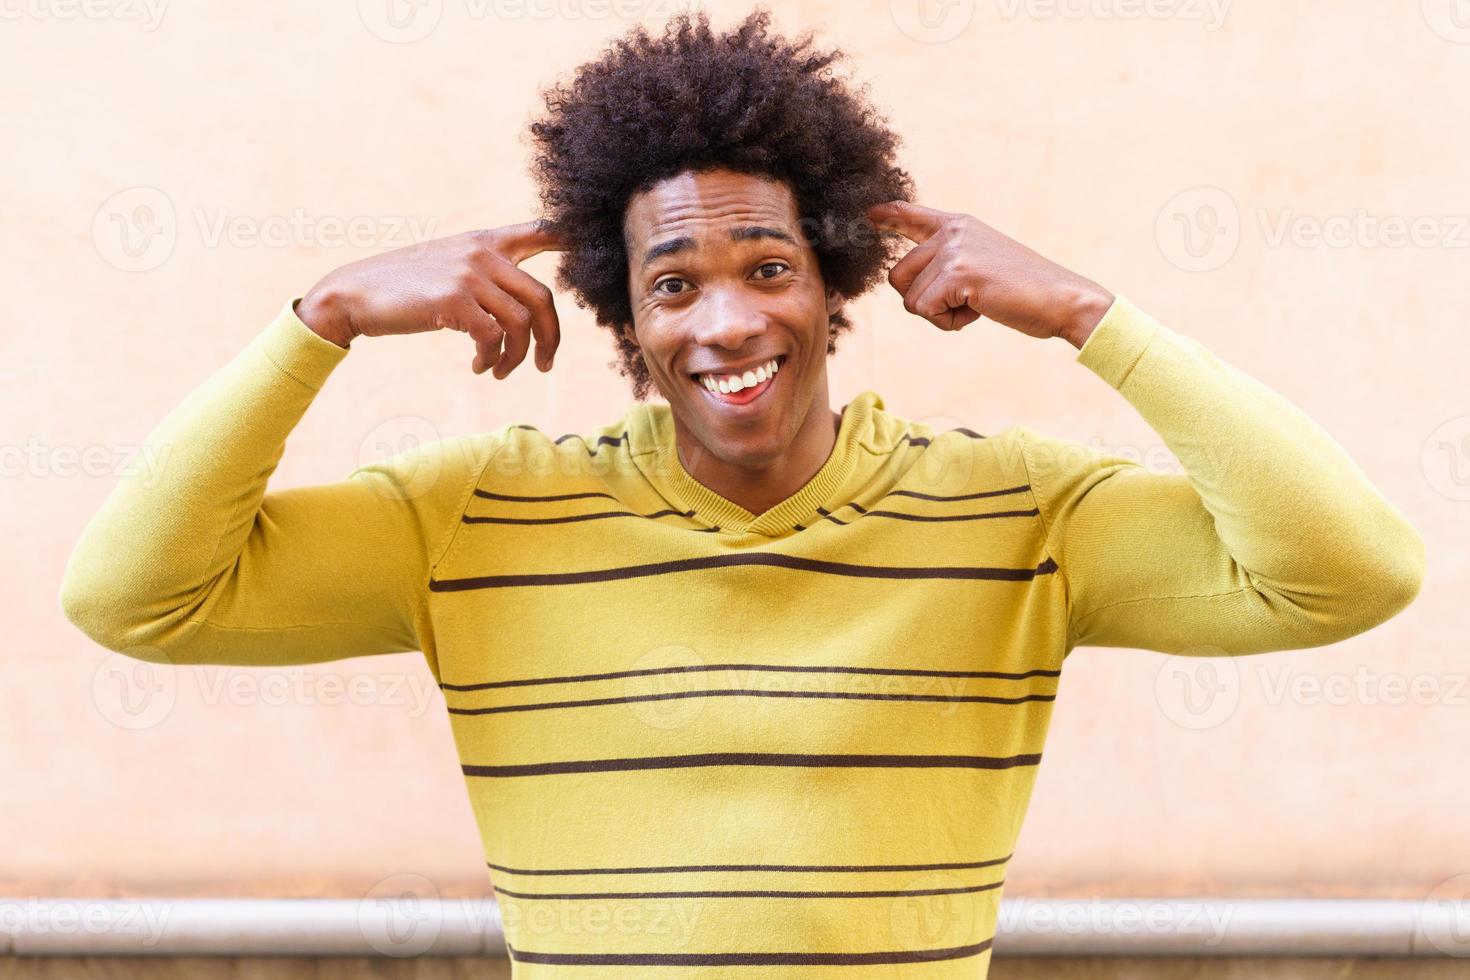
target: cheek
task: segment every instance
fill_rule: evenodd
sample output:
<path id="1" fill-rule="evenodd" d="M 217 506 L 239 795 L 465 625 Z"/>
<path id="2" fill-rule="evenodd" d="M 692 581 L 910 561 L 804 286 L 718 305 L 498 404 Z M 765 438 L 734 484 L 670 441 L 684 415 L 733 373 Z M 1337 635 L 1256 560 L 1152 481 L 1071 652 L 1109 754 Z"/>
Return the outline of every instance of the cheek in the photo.
<path id="1" fill-rule="evenodd" d="M 662 373 L 679 347 L 679 332 L 676 318 L 669 315 L 669 310 L 635 310 L 634 340 L 641 348 L 645 361 L 653 371 Z"/>

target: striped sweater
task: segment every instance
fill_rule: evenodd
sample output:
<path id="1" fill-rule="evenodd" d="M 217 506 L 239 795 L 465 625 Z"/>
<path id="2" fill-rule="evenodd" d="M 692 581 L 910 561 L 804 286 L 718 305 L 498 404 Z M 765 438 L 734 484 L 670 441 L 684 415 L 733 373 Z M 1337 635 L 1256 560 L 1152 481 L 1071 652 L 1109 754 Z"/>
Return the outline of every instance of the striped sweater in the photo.
<path id="1" fill-rule="evenodd" d="M 1285 399 L 1119 297 L 1075 357 L 1132 404 L 1184 466 L 1167 473 L 1017 424 L 991 434 L 906 421 L 869 390 L 845 403 L 833 453 L 804 487 L 763 514 L 752 514 L 695 481 L 678 462 L 668 405 L 638 402 L 604 428 L 555 437 L 523 422 L 414 449 L 325 485 L 266 490 L 287 438 L 346 351 L 313 334 L 287 305 L 244 351 L 204 382 L 150 436 L 164 469 L 122 481 L 87 528 L 68 563 L 60 600 L 69 619 L 102 645 L 140 659 L 175 664 L 287 665 L 417 649 L 441 688 L 518 977 L 985 977 L 1006 876 L 1069 654 L 1077 645 L 1133 647 L 1194 656 L 1235 655 L 1330 644 L 1387 620 L 1418 594 L 1424 563 L 1422 538 L 1325 432 Z"/>

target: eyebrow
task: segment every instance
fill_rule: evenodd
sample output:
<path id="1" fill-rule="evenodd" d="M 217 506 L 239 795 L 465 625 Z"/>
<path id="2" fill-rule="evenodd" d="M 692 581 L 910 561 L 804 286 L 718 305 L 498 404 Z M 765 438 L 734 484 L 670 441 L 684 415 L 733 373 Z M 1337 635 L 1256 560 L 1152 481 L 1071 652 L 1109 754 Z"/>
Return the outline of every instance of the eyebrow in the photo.
<path id="1" fill-rule="evenodd" d="M 796 240 L 789 234 L 781 230 L 764 226 L 741 226 L 730 229 L 730 238 L 735 241 L 743 241 L 770 238 L 780 240 L 793 245 L 797 244 Z M 682 251 L 694 246 L 694 240 L 688 236 L 680 236 L 660 243 L 649 249 L 642 262 L 643 267 L 664 256 Z"/>

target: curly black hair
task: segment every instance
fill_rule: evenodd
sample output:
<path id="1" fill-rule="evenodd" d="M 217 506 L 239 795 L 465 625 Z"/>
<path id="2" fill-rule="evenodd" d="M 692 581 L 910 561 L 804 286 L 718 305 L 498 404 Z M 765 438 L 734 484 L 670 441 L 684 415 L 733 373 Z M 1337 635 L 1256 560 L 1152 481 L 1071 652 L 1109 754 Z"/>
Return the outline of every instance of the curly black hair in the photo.
<path id="1" fill-rule="evenodd" d="M 824 284 L 850 299 L 876 284 L 899 244 L 892 235 L 850 233 L 863 225 L 866 208 L 882 201 L 913 198 L 913 179 L 893 162 L 899 139 L 867 99 L 867 85 L 854 90 L 833 74 L 833 66 L 847 56 L 839 50 L 815 51 L 810 31 L 791 41 L 769 33 L 770 13 L 759 7 L 724 35 L 713 32 L 706 12 L 676 14 L 656 38 L 640 25 L 613 41 L 606 53 L 543 92 L 546 114 L 532 121 L 533 169 L 547 223 L 564 244 L 556 281 L 617 338 L 621 373 L 631 380 L 635 399 L 643 400 L 654 387 L 638 345 L 624 336 L 622 326 L 633 323 L 623 222 L 629 198 L 664 179 L 686 172 L 722 168 L 786 182 L 794 194 L 803 230 L 816 252 Z M 852 325 L 841 310 L 832 316 L 828 353 L 836 351 L 836 337 Z"/>

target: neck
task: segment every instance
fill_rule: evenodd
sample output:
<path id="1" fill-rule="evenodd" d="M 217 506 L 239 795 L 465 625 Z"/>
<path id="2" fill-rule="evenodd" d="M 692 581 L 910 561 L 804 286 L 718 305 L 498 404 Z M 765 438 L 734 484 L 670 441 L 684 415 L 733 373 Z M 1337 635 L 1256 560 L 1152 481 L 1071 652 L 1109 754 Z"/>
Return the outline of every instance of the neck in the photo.
<path id="1" fill-rule="evenodd" d="M 676 442 L 680 460 L 689 475 L 709 489 L 755 515 L 762 514 L 800 490 L 824 465 L 833 452 L 842 415 L 832 410 L 823 385 L 789 447 L 779 458 L 761 466 L 745 466 L 724 461 L 694 444 L 682 426 L 676 426 Z"/>

